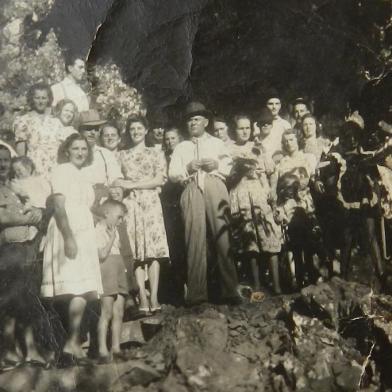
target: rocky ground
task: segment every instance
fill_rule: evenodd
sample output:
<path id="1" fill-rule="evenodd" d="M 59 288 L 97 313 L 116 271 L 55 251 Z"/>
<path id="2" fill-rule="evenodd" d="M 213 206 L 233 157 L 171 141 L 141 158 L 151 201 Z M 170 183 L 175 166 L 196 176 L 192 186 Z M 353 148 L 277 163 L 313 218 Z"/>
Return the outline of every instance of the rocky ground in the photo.
<path id="1" fill-rule="evenodd" d="M 142 321 L 140 331 L 135 323 L 127 324 L 125 329 L 134 341 L 128 349 L 129 360 L 108 365 L 94 365 L 90 367 L 46 371 L 32 368 L 22 368 L 0 375 L 0 387 L 6 391 L 81 391 L 162 391 L 166 392 L 207 391 L 318 391 L 392 391 L 392 297 L 373 294 L 368 286 L 355 283 L 349 283 L 336 278 L 329 282 L 307 287 L 300 294 L 266 298 L 264 302 L 257 304 L 246 304 L 236 307 L 205 305 L 190 309 L 166 307 L 160 315 Z"/>

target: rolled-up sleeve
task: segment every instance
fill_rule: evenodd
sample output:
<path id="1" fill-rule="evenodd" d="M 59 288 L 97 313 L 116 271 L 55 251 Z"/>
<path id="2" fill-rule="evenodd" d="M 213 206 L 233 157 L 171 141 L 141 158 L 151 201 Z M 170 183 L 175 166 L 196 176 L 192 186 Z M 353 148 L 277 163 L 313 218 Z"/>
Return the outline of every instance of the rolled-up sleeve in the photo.
<path id="1" fill-rule="evenodd" d="M 170 181 L 175 183 L 184 181 L 188 176 L 186 168 L 186 164 L 183 159 L 184 153 L 187 153 L 184 149 L 184 145 L 179 144 L 174 150 L 172 154 L 171 161 L 170 161 L 168 173 Z"/>
<path id="2" fill-rule="evenodd" d="M 226 147 L 223 142 L 219 150 L 218 163 L 218 172 L 225 177 L 228 177 L 231 171 L 233 165 L 233 161 L 231 157 L 230 153 L 227 147 Z"/>

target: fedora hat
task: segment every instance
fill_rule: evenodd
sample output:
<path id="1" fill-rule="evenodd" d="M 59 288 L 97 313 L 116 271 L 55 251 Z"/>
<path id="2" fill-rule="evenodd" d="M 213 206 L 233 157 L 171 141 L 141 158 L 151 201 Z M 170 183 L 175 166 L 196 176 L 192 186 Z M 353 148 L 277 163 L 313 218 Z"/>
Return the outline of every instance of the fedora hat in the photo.
<path id="1" fill-rule="evenodd" d="M 271 115 L 271 111 L 266 108 L 263 108 L 259 114 L 256 121 L 258 127 L 262 127 L 264 125 L 268 124 L 272 124 L 274 119 L 272 113 Z"/>
<path id="2" fill-rule="evenodd" d="M 211 114 L 212 113 L 208 110 L 206 108 L 202 103 L 198 102 L 192 102 L 188 103 L 185 109 L 184 116 L 185 120 L 193 116 L 201 115 L 202 116 L 208 118 L 210 118 Z"/>
<path id="3" fill-rule="evenodd" d="M 107 121 L 101 119 L 99 114 L 98 111 L 94 110 L 95 109 L 91 109 L 87 111 L 80 112 L 79 117 L 79 127 L 83 128 L 86 127 L 90 127 L 102 125 L 106 123 Z"/>

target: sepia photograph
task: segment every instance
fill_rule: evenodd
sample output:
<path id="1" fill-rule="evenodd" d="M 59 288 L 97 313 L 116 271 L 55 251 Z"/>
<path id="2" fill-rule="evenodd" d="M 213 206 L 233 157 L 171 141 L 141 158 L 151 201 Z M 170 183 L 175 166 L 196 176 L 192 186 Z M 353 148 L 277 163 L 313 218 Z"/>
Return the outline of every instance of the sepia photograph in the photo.
<path id="1" fill-rule="evenodd" d="M 392 392 L 392 0 L 0 0 L 0 392 L 346 392 Z"/>

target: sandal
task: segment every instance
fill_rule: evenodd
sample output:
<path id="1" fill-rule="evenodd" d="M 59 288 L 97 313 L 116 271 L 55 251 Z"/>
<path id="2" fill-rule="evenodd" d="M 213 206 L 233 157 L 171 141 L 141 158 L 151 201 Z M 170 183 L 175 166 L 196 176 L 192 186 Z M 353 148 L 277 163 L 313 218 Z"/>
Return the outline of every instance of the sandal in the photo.
<path id="1" fill-rule="evenodd" d="M 23 364 L 29 366 L 41 368 L 45 370 L 49 370 L 51 368 L 52 364 L 49 360 L 49 362 L 43 362 L 38 360 L 27 358 L 26 358 Z"/>
<path id="2" fill-rule="evenodd" d="M 256 303 L 263 302 L 265 298 L 265 293 L 264 293 L 260 291 L 255 291 L 251 293 L 250 302 L 252 303 Z"/>
<path id="3" fill-rule="evenodd" d="M 143 317 L 150 316 L 151 316 L 152 313 L 151 312 L 150 307 L 139 307 L 139 312 L 145 316 Z"/>
<path id="4" fill-rule="evenodd" d="M 155 307 L 151 307 L 151 312 L 153 313 L 160 312 L 162 309 L 161 305 L 159 305 Z"/>

